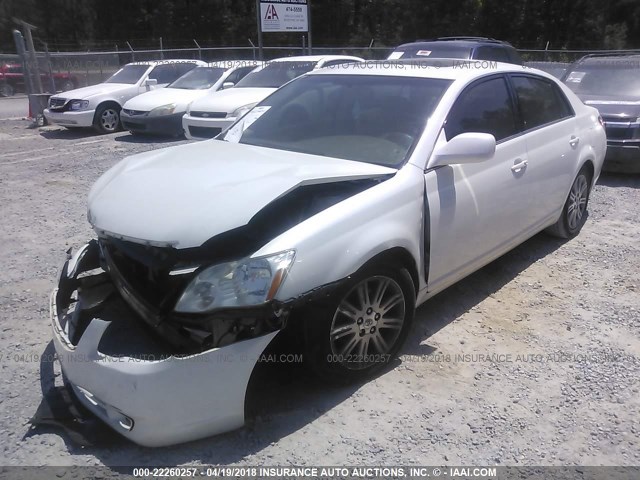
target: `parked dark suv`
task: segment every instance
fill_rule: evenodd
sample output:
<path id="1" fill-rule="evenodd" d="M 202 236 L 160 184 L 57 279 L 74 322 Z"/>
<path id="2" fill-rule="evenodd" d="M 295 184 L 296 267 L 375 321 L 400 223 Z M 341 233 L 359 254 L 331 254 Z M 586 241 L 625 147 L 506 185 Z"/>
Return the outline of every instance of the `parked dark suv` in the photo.
<path id="1" fill-rule="evenodd" d="M 431 58 L 448 58 L 470 60 L 487 60 L 522 65 L 522 60 L 516 49 L 509 43 L 485 37 L 440 37 L 435 39 L 423 40 L 405 44 L 399 46 L 389 55 L 388 59 L 395 59 L 418 58 L 422 59 Z"/>
<path id="2" fill-rule="evenodd" d="M 640 55 L 615 55 L 607 54 L 605 55 L 588 55 L 574 63 L 566 73 L 563 79 L 566 85 L 578 95 L 584 103 L 598 109 L 604 122 L 607 136 L 607 153 L 603 169 L 611 171 L 623 171 L 633 173 L 640 173 Z"/>

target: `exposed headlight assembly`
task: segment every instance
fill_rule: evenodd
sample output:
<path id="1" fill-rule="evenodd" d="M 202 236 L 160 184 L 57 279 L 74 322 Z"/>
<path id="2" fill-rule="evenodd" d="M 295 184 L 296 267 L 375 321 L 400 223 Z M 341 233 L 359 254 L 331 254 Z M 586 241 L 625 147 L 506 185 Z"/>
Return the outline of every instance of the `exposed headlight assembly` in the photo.
<path id="1" fill-rule="evenodd" d="M 169 115 L 173 113 L 176 107 L 176 103 L 170 103 L 172 104 L 168 104 L 157 107 L 151 110 L 148 115 L 151 116 L 158 116 Z"/>
<path id="2" fill-rule="evenodd" d="M 74 111 L 83 110 L 87 109 L 89 106 L 89 101 L 87 100 L 72 100 L 70 103 L 70 110 Z"/>
<path id="3" fill-rule="evenodd" d="M 291 250 L 264 257 L 248 258 L 209 267 L 200 272 L 191 282 L 185 290 L 175 306 L 175 311 L 183 313 L 203 313 L 222 308 L 246 307 L 260 305 L 273 299 L 284 280 L 295 256 L 295 251 Z"/>
<path id="4" fill-rule="evenodd" d="M 252 103 L 243 106 L 235 110 L 227 115 L 228 118 L 235 118 L 237 119 L 243 116 L 257 104 L 258 103 Z"/>

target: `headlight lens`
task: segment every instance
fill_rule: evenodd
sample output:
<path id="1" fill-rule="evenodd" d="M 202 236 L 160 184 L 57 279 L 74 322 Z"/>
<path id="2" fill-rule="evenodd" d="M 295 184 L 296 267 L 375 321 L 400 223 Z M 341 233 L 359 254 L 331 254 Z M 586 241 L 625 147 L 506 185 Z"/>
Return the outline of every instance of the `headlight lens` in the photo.
<path id="1" fill-rule="evenodd" d="M 202 271 L 196 276 L 185 290 L 175 306 L 175 311 L 185 313 L 202 313 L 222 308 L 254 306 L 262 304 L 273 299 L 284 279 L 293 261 L 295 253 L 292 249 L 278 254 L 256 258 L 249 258 L 210 267 Z"/>
<path id="2" fill-rule="evenodd" d="M 149 116 L 157 116 L 168 115 L 173 113 L 176 107 L 176 103 L 170 103 L 172 104 L 168 104 L 157 107 L 153 109 L 149 112 Z"/>
<path id="3" fill-rule="evenodd" d="M 237 119 L 243 116 L 257 104 L 257 101 L 256 103 L 248 104 L 241 107 L 228 114 L 227 117 L 232 117 Z"/>
<path id="4" fill-rule="evenodd" d="M 87 100 L 72 100 L 70 104 L 70 110 L 76 111 L 79 110 L 84 110 L 88 108 L 89 106 L 89 101 Z"/>

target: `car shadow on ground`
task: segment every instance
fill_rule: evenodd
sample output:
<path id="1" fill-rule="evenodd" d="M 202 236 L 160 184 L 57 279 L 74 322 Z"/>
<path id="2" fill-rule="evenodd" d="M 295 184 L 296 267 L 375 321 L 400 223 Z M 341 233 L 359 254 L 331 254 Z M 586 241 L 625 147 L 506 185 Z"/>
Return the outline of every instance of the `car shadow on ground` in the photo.
<path id="1" fill-rule="evenodd" d="M 62 128 L 50 130 L 44 130 L 40 132 L 41 136 L 47 139 L 62 140 L 74 140 L 93 137 L 101 137 L 102 135 L 90 127 L 82 128 L 79 127 L 70 129 Z"/>
<path id="2" fill-rule="evenodd" d="M 260 364 L 252 376 L 246 406 L 250 416 L 245 427 L 236 431 L 180 445 L 152 449 L 138 446 L 114 434 L 103 424 L 96 425 L 98 441 L 94 447 L 80 447 L 67 432 L 55 430 L 64 440 L 71 455 L 91 455 L 115 471 L 121 471 L 121 466 L 132 465 L 146 466 L 177 465 L 194 462 L 206 465 L 217 464 L 226 465 L 238 462 L 260 451 L 310 424 L 327 412 L 351 397 L 364 383 L 346 386 L 329 386 L 312 375 L 299 361 Z M 428 344 L 429 338 L 508 283 L 535 262 L 561 247 L 566 242 L 543 234 L 539 234 L 427 302 L 417 310 L 414 326 L 400 355 L 429 355 L 436 350 Z M 283 352 L 296 351 L 286 342 L 275 349 Z M 53 384 L 53 379 L 42 378 L 42 390 Z M 401 364 L 398 358 L 380 376 Z M 51 429 L 44 428 L 27 434 L 51 433 Z M 54 374 L 48 366 L 43 369 L 43 375 Z"/>
<path id="3" fill-rule="evenodd" d="M 152 142 L 155 143 L 173 143 L 186 140 L 184 136 L 165 136 L 146 134 L 132 134 L 129 132 L 124 133 L 126 134 L 115 137 L 115 141 L 129 143 L 137 143 L 135 144 Z"/>
<path id="4" fill-rule="evenodd" d="M 409 355 L 428 355 L 436 349 L 428 344 L 428 339 L 465 313 L 502 288 L 514 279 L 531 265 L 561 247 L 567 240 L 559 239 L 544 233 L 540 233 L 486 266 L 433 297 L 417 309 L 412 332 L 409 336 L 401 353 Z"/>
<path id="5" fill-rule="evenodd" d="M 636 188 L 640 188 L 640 174 L 615 173 L 611 172 L 602 172 L 597 184 L 609 187 L 619 187 Z"/>

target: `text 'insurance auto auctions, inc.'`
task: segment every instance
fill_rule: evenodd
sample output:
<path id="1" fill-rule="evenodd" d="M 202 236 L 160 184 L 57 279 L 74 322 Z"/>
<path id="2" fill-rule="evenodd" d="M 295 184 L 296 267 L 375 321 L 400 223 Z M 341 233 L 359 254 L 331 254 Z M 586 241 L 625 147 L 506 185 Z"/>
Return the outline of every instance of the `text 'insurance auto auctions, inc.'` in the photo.
<path id="1" fill-rule="evenodd" d="M 307 0 L 270 0 L 270 1 L 260 1 L 261 21 L 261 28 L 262 32 L 308 31 L 308 11 Z"/>

